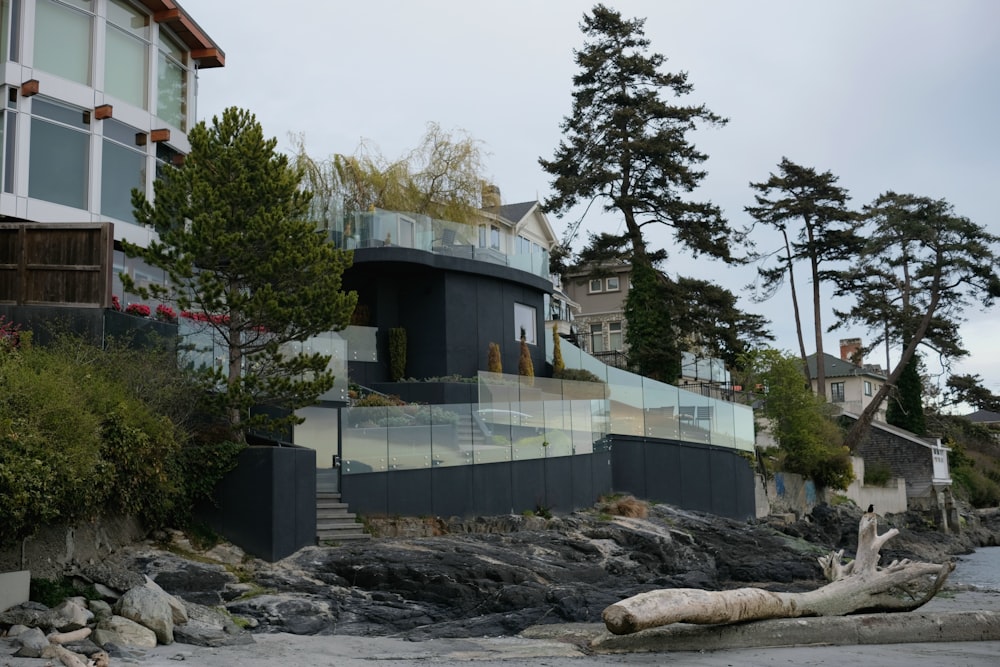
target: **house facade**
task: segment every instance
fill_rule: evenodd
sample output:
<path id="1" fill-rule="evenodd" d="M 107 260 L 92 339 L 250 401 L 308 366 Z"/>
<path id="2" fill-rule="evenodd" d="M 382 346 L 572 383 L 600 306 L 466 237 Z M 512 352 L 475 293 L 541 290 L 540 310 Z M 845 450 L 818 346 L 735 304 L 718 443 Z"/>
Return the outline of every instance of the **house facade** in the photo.
<path id="1" fill-rule="evenodd" d="M 886 381 L 886 375 L 879 366 L 864 364 L 861 354 L 861 339 L 854 338 L 840 340 L 840 358 L 824 353 L 825 394 L 829 402 L 846 412 L 861 413 L 871 402 Z M 813 391 L 818 393 L 816 354 L 806 357 Z M 875 417 L 875 421 L 886 422 L 886 404 L 884 400 Z"/>
<path id="2" fill-rule="evenodd" d="M 172 0 L 21 0 L 0 2 L 0 49 L 5 87 L 3 117 L 0 122 L 2 169 L 0 196 L 0 221 L 114 223 L 114 239 L 146 245 L 153 231 L 135 223 L 131 203 L 131 188 L 141 188 L 151 198 L 152 184 L 162 164 L 178 163 L 190 149 L 186 134 L 196 120 L 196 79 L 200 70 L 224 66 L 225 54 L 178 3 Z M 129 271 L 140 284 L 163 279 L 160 274 L 116 251 L 114 272 Z"/>
<path id="3" fill-rule="evenodd" d="M 605 263 L 595 271 L 578 271 L 567 273 L 562 282 L 564 292 L 569 300 L 579 305 L 579 312 L 575 317 L 579 346 L 586 352 L 615 366 L 624 367 L 627 355 L 625 305 L 630 287 L 631 265 L 623 262 Z"/>

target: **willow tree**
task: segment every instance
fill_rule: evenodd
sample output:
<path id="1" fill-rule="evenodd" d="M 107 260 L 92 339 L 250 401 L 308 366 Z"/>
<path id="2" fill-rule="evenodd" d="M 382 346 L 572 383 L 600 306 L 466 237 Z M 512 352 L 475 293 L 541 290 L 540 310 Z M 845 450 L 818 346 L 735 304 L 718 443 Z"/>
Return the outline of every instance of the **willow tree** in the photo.
<path id="1" fill-rule="evenodd" d="M 931 350 L 942 359 L 956 359 L 968 355 L 962 344 L 959 328 L 965 309 L 971 306 L 990 307 L 1000 293 L 1000 258 L 997 253 L 999 239 L 965 217 L 956 215 L 948 202 L 915 195 L 886 192 L 864 208 L 868 239 L 851 268 L 837 274 L 837 296 L 854 300 L 850 308 L 835 312 L 841 323 L 861 323 L 874 334 L 873 346 L 884 342 L 900 347 L 900 357 L 882 386 L 847 434 L 846 444 L 853 449 L 861 442 L 877 411 L 922 346 Z"/>
<path id="2" fill-rule="evenodd" d="M 189 133 L 191 149 L 181 166 L 167 166 L 154 185 L 154 199 L 150 202 L 139 189 L 132 192 L 137 222 L 151 226 L 158 236 L 146 248 L 123 241 L 124 252 L 166 272 L 167 284 L 139 287 L 126 273 L 121 276 L 127 291 L 173 303 L 222 343 L 224 364 L 203 369 L 214 381 L 237 439 L 254 423 L 246 418 L 253 405 L 274 405 L 291 411 L 311 404 L 334 384 L 328 355 L 296 352 L 296 345 L 317 334 L 346 327 L 357 300 L 356 294 L 341 291 L 342 272 L 351 265 L 352 255 L 338 250 L 316 232 L 316 222 L 307 217 L 312 193 L 301 188 L 302 172 L 290 165 L 288 157 L 275 151 L 276 139 L 265 139 L 261 126 L 250 112 L 233 107 L 212 119 L 211 126 L 201 121 Z"/>
<path id="3" fill-rule="evenodd" d="M 306 185 L 320 196 L 313 207 L 331 217 L 339 208 L 347 212 L 368 210 L 376 208 L 422 214 L 439 219 L 457 222 L 470 222 L 475 219 L 482 204 L 485 171 L 482 144 L 461 130 L 447 131 L 432 121 L 416 147 L 395 159 L 386 158 L 373 145 L 363 142 L 352 155 L 336 153 L 328 159 L 317 159 L 309 156 L 303 138 L 298 137 L 296 164 L 304 170 Z"/>

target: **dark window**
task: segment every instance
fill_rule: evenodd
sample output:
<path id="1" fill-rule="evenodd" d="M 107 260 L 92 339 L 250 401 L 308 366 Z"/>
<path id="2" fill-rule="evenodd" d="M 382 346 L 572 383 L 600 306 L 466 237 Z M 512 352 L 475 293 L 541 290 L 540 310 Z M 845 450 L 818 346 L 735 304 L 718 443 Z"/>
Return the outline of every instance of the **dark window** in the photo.
<path id="1" fill-rule="evenodd" d="M 833 382 L 831 385 L 831 402 L 845 402 L 845 386 L 844 382 Z"/>

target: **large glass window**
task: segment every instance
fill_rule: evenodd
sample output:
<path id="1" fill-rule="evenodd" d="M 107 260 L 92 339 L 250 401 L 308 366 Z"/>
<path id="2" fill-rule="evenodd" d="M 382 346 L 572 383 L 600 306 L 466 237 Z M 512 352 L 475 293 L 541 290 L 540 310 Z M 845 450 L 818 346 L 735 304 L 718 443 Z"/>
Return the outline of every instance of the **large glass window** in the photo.
<path id="1" fill-rule="evenodd" d="M 32 101 L 31 138 L 28 183 L 29 196 L 35 198 L 86 210 L 88 206 L 88 175 L 89 171 L 90 115 L 89 111 L 68 106 L 36 97 Z"/>
<path id="2" fill-rule="evenodd" d="M 148 17 L 120 0 L 115 0 L 108 5 L 108 23 L 106 39 L 105 76 L 105 91 L 124 101 L 141 108 L 147 108 L 148 44 Z"/>
<path id="3" fill-rule="evenodd" d="M 599 323 L 590 325 L 591 351 L 593 353 L 597 353 L 604 352 L 605 350 L 603 331 L 603 324 Z"/>
<path id="4" fill-rule="evenodd" d="M 102 149 L 101 214 L 112 218 L 134 222 L 133 208 L 131 202 L 131 192 L 134 187 L 145 191 L 146 171 L 146 155 L 143 149 L 136 146 L 136 137 L 138 130 L 113 119 L 103 120 L 104 139 Z"/>
<path id="5" fill-rule="evenodd" d="M 38 0 L 35 11 L 34 68 L 83 84 L 91 84 L 92 18 L 93 0 Z"/>
<path id="6" fill-rule="evenodd" d="M 3 155 L 3 191 L 10 193 L 14 192 L 15 159 L 16 155 L 15 148 L 17 122 L 16 105 L 16 91 L 11 88 L 8 92 L 8 98 L 3 127 L 4 134 Z"/>
<path id="7" fill-rule="evenodd" d="M 514 303 L 515 340 L 520 341 L 522 334 L 523 334 L 527 343 L 532 344 L 536 344 L 536 331 L 535 308 L 524 304 Z"/>
<path id="8" fill-rule="evenodd" d="M 187 108 L 187 89 L 188 75 L 185 63 L 187 52 L 161 29 L 160 34 L 160 47 L 158 63 L 157 115 L 170 124 L 186 132 Z"/>
<path id="9" fill-rule="evenodd" d="M 623 349 L 622 322 L 620 321 L 609 322 L 609 349 L 619 351 Z"/>

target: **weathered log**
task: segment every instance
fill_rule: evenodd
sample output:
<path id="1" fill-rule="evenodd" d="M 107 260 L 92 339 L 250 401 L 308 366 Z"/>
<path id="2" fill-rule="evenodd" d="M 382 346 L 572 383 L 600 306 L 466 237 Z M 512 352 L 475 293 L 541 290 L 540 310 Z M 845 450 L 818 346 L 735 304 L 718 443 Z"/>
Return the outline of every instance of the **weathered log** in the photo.
<path id="1" fill-rule="evenodd" d="M 955 566 L 951 563 L 937 564 L 896 561 L 878 570 L 879 548 L 899 532 L 893 528 L 881 536 L 877 535 L 877 518 L 873 511 L 862 516 L 859 526 L 859 545 L 856 559 L 846 565 L 841 563 L 842 550 L 820 558 L 820 564 L 832 583 L 813 591 L 802 593 L 782 593 L 749 588 L 713 592 L 696 589 L 663 589 L 637 595 L 609 606 L 602 612 L 606 627 L 614 634 L 625 634 L 678 622 L 705 624 L 731 623 L 752 620 L 809 616 L 832 616 L 863 612 L 908 611 L 922 606 L 938 592 Z"/>

